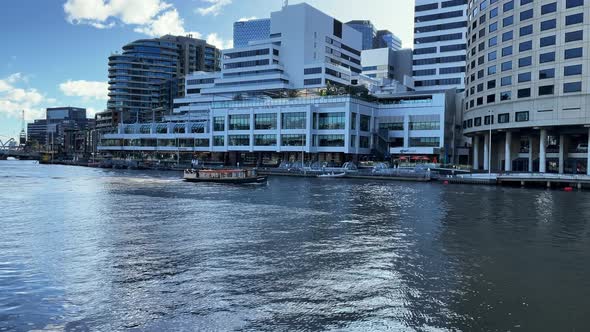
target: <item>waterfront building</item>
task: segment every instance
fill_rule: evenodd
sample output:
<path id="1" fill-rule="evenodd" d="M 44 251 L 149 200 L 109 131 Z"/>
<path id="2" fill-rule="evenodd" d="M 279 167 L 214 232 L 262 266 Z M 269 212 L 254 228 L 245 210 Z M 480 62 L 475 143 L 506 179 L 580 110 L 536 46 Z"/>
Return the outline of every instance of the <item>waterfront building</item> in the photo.
<path id="1" fill-rule="evenodd" d="M 234 165 L 275 165 L 281 162 L 302 160 L 341 163 L 352 160 L 402 158 L 426 161 L 452 161 L 453 155 L 454 122 L 456 118 L 456 92 L 414 92 L 389 77 L 389 63 L 393 63 L 393 79 L 398 72 L 395 54 L 399 52 L 399 74 L 407 78 L 411 70 L 411 50 L 386 50 L 385 57 L 389 86 L 384 88 L 383 82 L 374 82 L 370 95 L 362 87 L 353 85 L 366 77 L 369 82 L 377 80 L 361 74 L 361 33 L 304 3 L 288 6 L 271 14 L 271 31 L 269 39 L 251 42 L 247 46 L 222 51 L 222 71 L 213 73 L 197 72 L 186 76 L 186 96 L 174 100 L 174 114 L 165 117 L 164 121 L 144 124 L 120 124 L 117 133 L 104 135 L 99 150 L 119 158 L 147 157 L 189 162 L 194 158 Z"/>
<path id="2" fill-rule="evenodd" d="M 203 40 L 187 37 L 167 35 L 160 38 L 138 40 L 123 46 L 123 54 L 114 54 L 109 57 L 109 100 L 107 104 L 108 112 L 120 114 L 116 116 L 123 122 L 142 122 L 156 120 L 171 112 L 173 99 L 184 95 L 184 76 L 195 71 L 215 71 L 219 69 L 219 51 L 213 46 L 208 44 Z"/>
<path id="3" fill-rule="evenodd" d="M 373 24 L 368 20 L 354 20 L 346 23 L 347 26 L 349 26 L 358 31 L 362 33 L 362 50 L 366 50 L 373 49 L 377 34 L 377 31 Z"/>
<path id="4" fill-rule="evenodd" d="M 249 43 L 253 41 L 266 40 L 270 38 L 270 30 L 271 20 L 267 18 L 265 19 L 255 19 L 235 22 L 233 28 L 233 44 L 234 48 L 246 47 Z"/>
<path id="5" fill-rule="evenodd" d="M 398 50 L 402 49 L 402 43 L 401 39 L 388 30 L 377 30 L 376 35 L 374 43 L 373 48 L 389 48 L 393 50 Z"/>
<path id="6" fill-rule="evenodd" d="M 413 72 L 416 90 L 443 90 L 453 88 L 463 90 L 465 86 L 464 82 L 466 61 L 467 5 L 467 0 L 415 0 L 415 7 L 414 48 Z"/>
<path id="7" fill-rule="evenodd" d="M 45 145 L 47 142 L 47 119 L 38 119 L 33 122 L 27 124 L 27 141 L 31 144 L 34 142 L 41 146 Z"/>
<path id="8" fill-rule="evenodd" d="M 463 126 L 465 134 L 473 138 L 473 168 L 496 171 L 512 171 L 590 174 L 588 149 L 590 116 L 588 105 L 590 98 L 590 86 L 587 79 L 589 69 L 588 64 L 590 47 L 588 25 L 589 3 L 582 0 L 561 0 L 552 2 L 542 1 L 471 1 L 469 5 L 468 65 L 466 95 Z"/>

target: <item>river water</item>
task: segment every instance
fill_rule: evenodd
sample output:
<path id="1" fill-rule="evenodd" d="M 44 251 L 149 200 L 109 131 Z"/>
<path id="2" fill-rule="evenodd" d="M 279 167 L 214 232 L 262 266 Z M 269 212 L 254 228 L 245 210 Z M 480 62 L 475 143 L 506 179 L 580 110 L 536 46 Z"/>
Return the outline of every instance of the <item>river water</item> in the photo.
<path id="1" fill-rule="evenodd" d="M 1 161 L 0 166 L 0 331 L 165 331 L 281 331 L 285 330 L 374 331 L 587 331 L 590 323 L 590 193 L 550 190 L 333 179 L 271 178 L 267 186 L 231 186 L 183 183 L 178 174 L 36 165 L 31 162 Z"/>

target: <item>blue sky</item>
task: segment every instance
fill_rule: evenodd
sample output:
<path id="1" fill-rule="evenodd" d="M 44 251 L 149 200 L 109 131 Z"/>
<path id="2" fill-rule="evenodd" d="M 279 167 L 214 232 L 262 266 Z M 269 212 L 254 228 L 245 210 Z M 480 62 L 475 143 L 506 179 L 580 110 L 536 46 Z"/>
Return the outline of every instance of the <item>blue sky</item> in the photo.
<path id="1" fill-rule="evenodd" d="M 7 137 L 17 137 L 21 127 L 20 110 L 25 109 L 27 120 L 44 117 L 44 108 L 55 106 L 75 106 L 88 108 L 91 113 L 102 110 L 106 107 L 108 56 L 130 41 L 170 33 L 182 34 L 191 33 L 225 48 L 231 46 L 233 22 L 245 18 L 260 18 L 267 17 L 282 6 L 283 0 L 40 0 L 3 0 L 0 9 L 0 29 L 3 33 L 3 45 L 0 49 L 0 140 L 5 141 Z M 405 47 L 412 47 L 413 13 L 413 0 L 307 0 L 309 4 L 343 21 L 355 19 L 371 19 L 377 28 L 391 30 L 403 40 Z M 292 5 L 302 0 L 289 0 Z"/>

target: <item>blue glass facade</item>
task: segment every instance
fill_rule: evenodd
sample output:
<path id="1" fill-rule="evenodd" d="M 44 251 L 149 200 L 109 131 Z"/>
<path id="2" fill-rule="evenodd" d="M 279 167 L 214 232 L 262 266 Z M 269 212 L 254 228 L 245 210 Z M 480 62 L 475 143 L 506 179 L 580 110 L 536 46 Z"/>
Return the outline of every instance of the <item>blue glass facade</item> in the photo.
<path id="1" fill-rule="evenodd" d="M 234 43 L 234 47 L 243 47 L 247 46 L 250 41 L 264 40 L 270 38 L 270 26 L 271 22 L 270 19 L 256 19 L 258 20 L 240 21 L 234 23 L 233 37 Z"/>
<path id="2" fill-rule="evenodd" d="M 369 21 L 351 21 L 345 24 L 362 33 L 362 49 L 365 50 L 373 49 L 373 43 L 376 36 L 376 31 L 374 25 Z"/>

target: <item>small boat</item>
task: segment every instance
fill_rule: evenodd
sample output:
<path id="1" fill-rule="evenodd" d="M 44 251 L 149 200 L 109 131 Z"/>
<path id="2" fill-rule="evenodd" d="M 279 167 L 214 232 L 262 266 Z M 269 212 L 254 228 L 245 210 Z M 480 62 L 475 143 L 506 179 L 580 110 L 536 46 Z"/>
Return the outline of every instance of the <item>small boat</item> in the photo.
<path id="1" fill-rule="evenodd" d="M 343 177 L 347 174 L 345 173 L 336 173 L 332 172 L 330 173 L 329 173 L 318 175 L 318 178 L 334 178 Z"/>
<path id="2" fill-rule="evenodd" d="M 184 180 L 190 182 L 199 182 L 222 183 L 238 184 L 259 183 L 267 183 L 267 176 L 259 176 L 255 170 L 239 169 L 206 170 L 200 170 L 188 169 L 184 171 Z"/>

